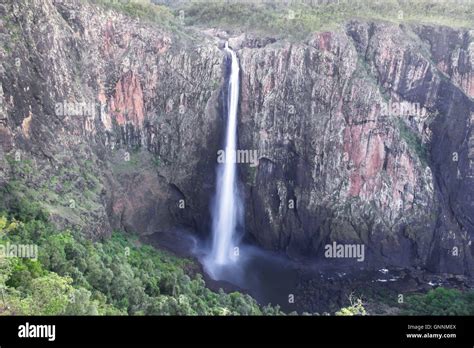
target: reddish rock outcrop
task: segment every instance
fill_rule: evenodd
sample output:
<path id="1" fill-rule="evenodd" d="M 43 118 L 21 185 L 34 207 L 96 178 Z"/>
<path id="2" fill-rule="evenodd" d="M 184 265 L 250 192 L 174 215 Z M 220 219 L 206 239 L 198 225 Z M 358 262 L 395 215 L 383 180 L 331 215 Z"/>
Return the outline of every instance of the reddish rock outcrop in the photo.
<path id="1" fill-rule="evenodd" d="M 144 124 L 144 101 L 142 89 L 138 77 L 131 71 L 122 76 L 116 85 L 113 93 L 110 99 L 109 105 L 109 109 L 114 119 L 117 121 L 118 125 L 122 126 L 128 123 L 132 124 L 135 128 L 142 128 Z"/>

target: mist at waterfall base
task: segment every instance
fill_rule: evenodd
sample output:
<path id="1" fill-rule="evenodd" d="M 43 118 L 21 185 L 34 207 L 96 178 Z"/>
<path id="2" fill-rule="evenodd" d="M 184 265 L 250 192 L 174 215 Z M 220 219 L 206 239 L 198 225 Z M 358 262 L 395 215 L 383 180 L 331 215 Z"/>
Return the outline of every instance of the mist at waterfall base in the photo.
<path id="1" fill-rule="evenodd" d="M 273 305 L 279 305 L 283 310 L 290 311 L 295 310 L 294 305 L 288 303 L 288 295 L 294 293 L 299 280 L 299 268 L 297 264 L 284 256 L 276 253 L 264 250 L 254 245 L 242 244 L 239 245 L 240 254 L 234 262 L 219 266 L 218 268 L 213 270 L 216 274 L 211 274 L 206 267 L 206 261 L 208 249 L 208 245 L 203 241 L 202 243 L 198 242 L 192 252 L 200 261 L 203 265 L 206 272 L 212 279 L 229 283 L 236 286 L 236 289 L 248 293 L 253 297 L 262 305 L 272 304 Z"/>

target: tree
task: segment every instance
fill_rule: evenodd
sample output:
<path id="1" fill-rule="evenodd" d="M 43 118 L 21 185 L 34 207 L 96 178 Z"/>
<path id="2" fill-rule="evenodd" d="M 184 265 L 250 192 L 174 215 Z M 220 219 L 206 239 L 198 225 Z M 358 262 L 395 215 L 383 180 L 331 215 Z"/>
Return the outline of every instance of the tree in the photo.
<path id="1" fill-rule="evenodd" d="M 65 315 L 99 315 L 98 308 L 98 301 L 91 300 L 91 292 L 86 289 L 82 288 L 77 288 L 79 289 L 74 289 L 71 293 L 69 298 L 69 302 L 66 308 Z"/>
<path id="2" fill-rule="evenodd" d="M 30 309 L 30 315 L 61 315 L 65 313 L 74 289 L 71 285 L 72 279 L 68 277 L 62 277 L 55 273 L 49 273 L 49 274 L 39 278 L 33 279 L 31 283 L 31 294 L 27 299 Z"/>
<path id="3" fill-rule="evenodd" d="M 334 314 L 337 316 L 362 316 L 367 315 L 367 313 L 363 305 L 362 299 L 361 298 L 357 298 L 352 294 L 349 295 L 350 306 L 342 308 Z"/>

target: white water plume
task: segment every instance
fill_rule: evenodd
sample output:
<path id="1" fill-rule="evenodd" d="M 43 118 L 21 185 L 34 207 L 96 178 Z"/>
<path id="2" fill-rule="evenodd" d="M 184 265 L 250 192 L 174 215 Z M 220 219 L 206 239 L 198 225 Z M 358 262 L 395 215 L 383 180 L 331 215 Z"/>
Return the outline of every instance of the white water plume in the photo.
<path id="1" fill-rule="evenodd" d="M 216 191 L 212 215 L 212 248 L 210 253 L 207 258 L 206 263 L 208 271 L 211 275 L 216 276 L 216 270 L 221 267 L 235 263 L 239 255 L 236 233 L 237 228 L 241 221 L 241 215 L 242 204 L 238 190 L 237 181 L 237 170 L 235 161 L 226 161 L 223 163 L 218 164 L 217 173 Z M 239 62 L 235 52 L 228 47 L 228 43 L 226 43 L 225 50 L 231 58 L 231 69 L 227 89 L 227 94 L 228 98 L 227 103 L 227 119 L 225 141 L 225 151 L 230 153 L 236 151 L 237 145 L 237 119 L 239 100 Z"/>

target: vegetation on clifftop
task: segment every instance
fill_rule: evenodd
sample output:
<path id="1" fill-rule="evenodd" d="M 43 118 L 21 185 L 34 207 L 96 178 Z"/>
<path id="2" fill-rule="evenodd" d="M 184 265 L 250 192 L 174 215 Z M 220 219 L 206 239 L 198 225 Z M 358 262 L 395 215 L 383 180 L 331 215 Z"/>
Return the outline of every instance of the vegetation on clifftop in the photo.
<path id="1" fill-rule="evenodd" d="M 210 2 L 203 5 L 202 1 L 185 1 L 179 8 L 186 24 L 204 27 L 216 27 L 226 30 L 235 30 L 239 32 L 253 32 L 258 34 L 302 38 L 313 32 L 331 30 L 352 19 L 389 21 L 395 23 L 421 23 L 441 25 L 446 25 L 452 27 L 472 27 L 473 21 L 471 14 L 474 10 L 474 3 L 467 2 L 457 3 L 454 7 L 451 1 L 434 1 L 430 0 L 404 1 L 390 0 L 378 1 L 372 0 L 362 1 L 334 0 L 336 1 L 290 2 L 289 6 L 281 2 L 244 2 L 234 1 Z"/>
<path id="2" fill-rule="evenodd" d="M 205 28 L 216 27 L 224 30 L 285 37 L 292 37 L 300 40 L 313 32 L 332 30 L 351 19 L 386 21 L 394 23 L 409 23 L 443 25 L 460 28 L 461 27 L 469 28 L 473 26 L 473 18 L 470 14 L 474 12 L 474 3 L 469 1 L 459 2 L 454 6 L 452 1 L 416 0 L 386 0 L 382 1 L 372 0 L 354 0 L 298 1 L 287 4 L 283 2 L 243 1 L 207 1 L 127 0 L 87 0 L 87 1 L 116 10 L 132 17 L 156 23 L 165 28 L 180 32 L 186 26 L 195 26 Z"/>

